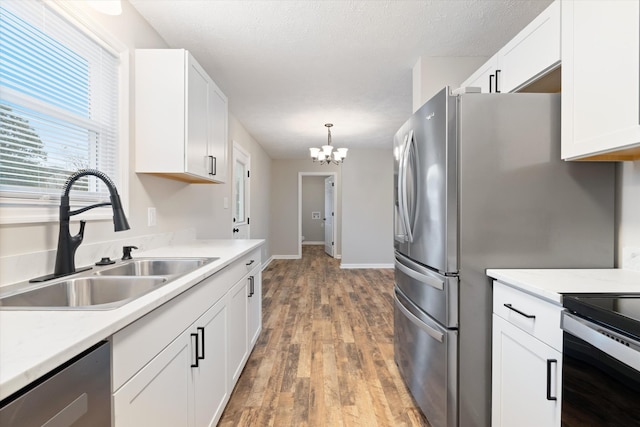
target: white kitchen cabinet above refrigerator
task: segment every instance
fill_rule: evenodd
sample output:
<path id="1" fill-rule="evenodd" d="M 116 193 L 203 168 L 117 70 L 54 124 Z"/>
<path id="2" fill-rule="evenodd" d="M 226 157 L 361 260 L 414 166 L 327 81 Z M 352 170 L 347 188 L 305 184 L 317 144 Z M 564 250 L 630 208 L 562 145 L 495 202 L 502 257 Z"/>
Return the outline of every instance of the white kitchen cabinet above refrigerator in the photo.
<path id="1" fill-rule="evenodd" d="M 560 66 L 560 30 L 560 1 L 555 1 L 522 30 L 465 81 L 460 86 L 480 87 L 482 93 L 497 93 L 518 92 L 544 77 L 548 76 Z M 555 92 L 555 90 L 544 89 L 540 92 Z"/>
<path id="2" fill-rule="evenodd" d="M 137 49 L 136 54 L 135 75 L 136 115 L 135 128 L 136 172 L 152 174 L 187 182 L 202 183 L 225 183 L 227 173 L 228 99 L 190 53 L 183 49 Z"/>

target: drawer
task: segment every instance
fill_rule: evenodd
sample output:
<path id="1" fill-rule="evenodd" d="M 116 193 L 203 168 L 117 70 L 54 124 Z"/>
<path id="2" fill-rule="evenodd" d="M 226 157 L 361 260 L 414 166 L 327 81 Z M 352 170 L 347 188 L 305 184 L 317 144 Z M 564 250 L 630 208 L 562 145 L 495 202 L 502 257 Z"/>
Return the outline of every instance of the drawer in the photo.
<path id="1" fill-rule="evenodd" d="M 560 325 L 562 307 L 504 284 L 498 281 L 494 281 L 493 292 L 493 312 L 507 321 L 559 351 L 562 351 L 562 331 Z"/>

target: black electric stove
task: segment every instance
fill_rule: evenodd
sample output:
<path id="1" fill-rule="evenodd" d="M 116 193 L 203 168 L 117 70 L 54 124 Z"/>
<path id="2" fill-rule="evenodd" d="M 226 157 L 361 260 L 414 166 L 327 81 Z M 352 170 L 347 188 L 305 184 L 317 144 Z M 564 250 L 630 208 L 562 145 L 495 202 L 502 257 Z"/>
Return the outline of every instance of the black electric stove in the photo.
<path id="1" fill-rule="evenodd" d="M 618 331 L 633 338 L 640 340 L 640 293 L 619 293 L 615 294 L 607 293 L 593 293 L 589 294 L 567 294 L 563 295 L 563 307 L 579 316 L 594 322 Z"/>

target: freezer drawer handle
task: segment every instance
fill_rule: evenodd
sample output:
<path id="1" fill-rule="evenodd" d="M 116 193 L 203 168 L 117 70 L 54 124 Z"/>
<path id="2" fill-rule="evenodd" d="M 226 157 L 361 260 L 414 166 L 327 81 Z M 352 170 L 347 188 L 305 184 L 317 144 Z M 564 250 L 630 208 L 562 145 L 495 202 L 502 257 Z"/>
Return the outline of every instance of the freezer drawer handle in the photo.
<path id="1" fill-rule="evenodd" d="M 534 319 L 535 319 L 536 316 L 534 315 L 528 314 L 521 311 L 513 307 L 512 304 L 505 303 L 504 306 L 505 307 L 527 318 Z"/>
<path id="2" fill-rule="evenodd" d="M 409 276 L 434 288 L 441 291 L 444 289 L 444 282 L 440 280 L 424 275 L 409 268 L 398 262 L 394 263 L 398 269 Z"/>
<path id="3" fill-rule="evenodd" d="M 401 311 L 409 320 L 428 334 L 433 338 L 442 344 L 444 338 L 444 334 L 429 326 L 424 323 L 412 313 L 404 307 L 404 306 L 394 294 L 395 304 Z"/>

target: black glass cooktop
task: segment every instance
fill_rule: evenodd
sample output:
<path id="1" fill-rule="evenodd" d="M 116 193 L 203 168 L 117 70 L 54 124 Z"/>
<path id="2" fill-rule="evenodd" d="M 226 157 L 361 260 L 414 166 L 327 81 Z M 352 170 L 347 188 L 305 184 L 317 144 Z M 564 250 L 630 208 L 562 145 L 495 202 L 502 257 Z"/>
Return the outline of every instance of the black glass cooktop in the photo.
<path id="1" fill-rule="evenodd" d="M 586 318 L 602 325 L 612 328 L 636 338 L 640 340 L 640 293 L 626 293 L 608 294 L 567 294 L 563 295 L 563 306 L 567 309 L 581 317 Z"/>

